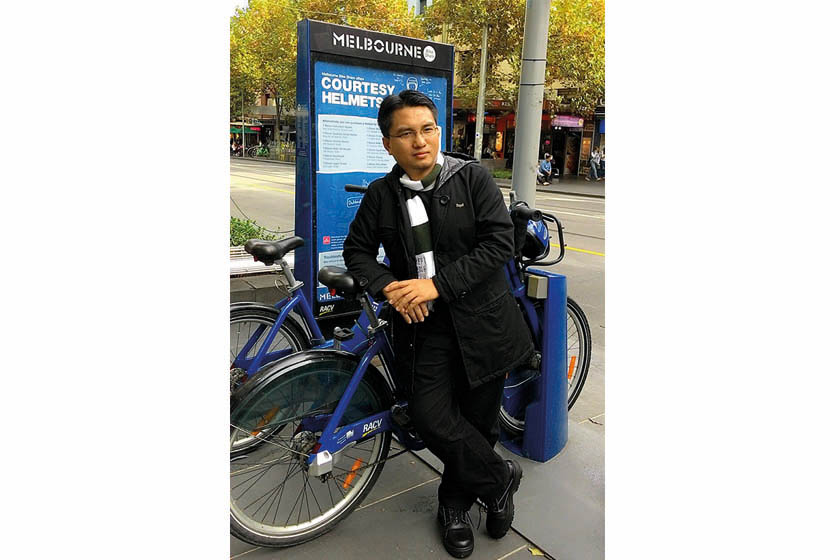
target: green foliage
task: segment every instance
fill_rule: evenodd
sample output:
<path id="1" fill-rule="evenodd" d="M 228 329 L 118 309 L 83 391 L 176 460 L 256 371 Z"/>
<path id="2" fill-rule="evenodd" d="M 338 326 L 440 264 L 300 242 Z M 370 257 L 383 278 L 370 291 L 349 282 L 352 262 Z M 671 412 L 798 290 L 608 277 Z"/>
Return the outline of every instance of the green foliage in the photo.
<path id="1" fill-rule="evenodd" d="M 492 172 L 492 176 L 495 178 L 512 179 L 512 169 L 493 169 Z"/>
<path id="2" fill-rule="evenodd" d="M 444 23 L 448 23 L 449 34 L 448 41 L 456 45 L 459 52 L 455 94 L 469 105 L 476 103 L 478 93 L 483 25 L 488 24 L 488 44 L 486 80 L 487 91 L 510 101 L 505 82 L 511 77 L 498 69 L 503 61 L 512 63 L 521 56 L 525 9 L 525 0 L 495 0 L 491 3 L 486 0 L 436 0 L 425 15 L 424 26 L 428 36 L 436 36 L 442 32 Z M 513 81 L 518 85 L 518 74 Z"/>
<path id="3" fill-rule="evenodd" d="M 546 84 L 558 81 L 565 87 L 577 88 L 578 93 L 569 99 L 571 111 L 582 116 L 590 116 L 605 94 L 605 21 L 604 0 L 552 0 L 549 25 Z"/>
<path id="4" fill-rule="evenodd" d="M 371 30 L 419 38 L 423 36 L 419 18 L 408 12 L 405 0 L 250 0 L 246 8 L 238 8 L 230 21 L 230 60 L 231 116 L 236 119 L 241 113 L 241 91 L 245 91 L 245 105 L 251 105 L 256 95 L 267 93 L 278 103 L 277 120 L 282 120 L 281 113 L 295 106 L 296 80 L 297 22 L 305 18 L 353 26 Z"/>
<path id="5" fill-rule="evenodd" d="M 264 228 L 260 226 L 253 221 L 240 219 L 230 216 L 230 247 L 244 245 L 247 240 L 252 239 L 276 240 L 277 237 Z"/>
<path id="6" fill-rule="evenodd" d="M 485 22 L 489 23 L 488 44 L 487 89 L 489 95 L 505 100 L 515 107 L 518 95 L 526 4 L 524 0 L 445 0 L 437 0 L 426 13 L 424 24 L 428 36 L 440 35 L 444 22 L 449 23 L 449 42 L 454 43 L 460 53 L 457 68 L 460 80 L 456 79 L 455 95 L 474 107 L 477 98 L 482 27 Z M 570 99 L 570 111 L 581 116 L 591 116 L 605 91 L 604 0 L 551 0 L 546 73 L 546 88 L 558 81 L 563 88 L 576 88 L 579 93 Z M 559 103 L 554 103 L 552 109 L 556 110 Z"/>

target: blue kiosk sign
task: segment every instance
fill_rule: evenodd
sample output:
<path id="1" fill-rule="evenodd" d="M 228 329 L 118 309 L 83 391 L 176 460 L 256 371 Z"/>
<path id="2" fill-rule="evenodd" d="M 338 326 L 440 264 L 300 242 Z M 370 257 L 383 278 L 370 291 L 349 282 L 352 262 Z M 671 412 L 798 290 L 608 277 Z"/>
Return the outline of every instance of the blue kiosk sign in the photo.
<path id="1" fill-rule="evenodd" d="M 295 251 L 295 274 L 306 286 L 304 292 L 317 318 L 334 318 L 349 313 L 358 313 L 358 304 L 333 295 L 317 281 L 317 271 L 325 265 L 344 266 L 342 255 L 343 242 L 363 195 L 344 191 L 345 184 L 366 185 L 389 172 L 396 163 L 383 146 L 377 120 L 379 106 L 384 98 L 407 89 L 416 89 L 428 95 L 438 107 L 438 123 L 442 128 L 441 149 L 449 149 L 452 126 L 453 67 L 454 49 L 449 45 L 309 20 L 298 21 L 296 152 L 296 191 L 295 234 L 304 239 L 304 245 Z"/>

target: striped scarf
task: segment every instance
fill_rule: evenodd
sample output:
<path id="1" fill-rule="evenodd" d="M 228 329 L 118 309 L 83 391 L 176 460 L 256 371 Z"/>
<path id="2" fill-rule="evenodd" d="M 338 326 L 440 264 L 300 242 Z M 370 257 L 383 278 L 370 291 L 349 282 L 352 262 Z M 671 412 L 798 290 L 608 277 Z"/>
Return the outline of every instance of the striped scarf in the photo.
<path id="1" fill-rule="evenodd" d="M 434 256 L 432 248 L 431 229 L 426 208 L 421 196 L 416 195 L 420 192 L 426 192 L 434 189 L 444 161 L 442 152 L 438 152 L 436 163 L 433 169 L 419 181 L 412 180 L 404 173 L 399 181 L 403 185 L 412 230 L 415 248 L 415 257 L 419 279 L 429 279 L 435 277 L 435 269 Z"/>

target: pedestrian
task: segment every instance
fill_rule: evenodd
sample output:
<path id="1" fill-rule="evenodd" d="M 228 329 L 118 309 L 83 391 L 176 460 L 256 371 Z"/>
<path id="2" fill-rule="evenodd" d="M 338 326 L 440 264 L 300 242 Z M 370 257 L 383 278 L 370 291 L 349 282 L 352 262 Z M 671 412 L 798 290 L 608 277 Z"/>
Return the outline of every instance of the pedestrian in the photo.
<path id="1" fill-rule="evenodd" d="M 600 176 L 599 180 L 604 180 L 605 176 L 605 146 L 602 146 L 600 150 L 600 163 L 599 168 Z"/>
<path id="2" fill-rule="evenodd" d="M 538 175 L 537 177 L 538 181 L 542 182 L 542 185 L 549 185 L 551 181 L 551 174 L 552 168 L 551 164 L 552 156 L 546 152 L 544 155 L 544 159 L 540 161 L 538 169 Z"/>
<path id="3" fill-rule="evenodd" d="M 586 178 L 587 181 L 590 181 L 594 178 L 597 182 L 599 173 L 598 170 L 600 162 L 600 154 L 599 150 L 596 146 L 590 154 L 589 168 L 590 168 L 589 174 Z"/>
<path id="4" fill-rule="evenodd" d="M 393 338 L 399 384 L 407 395 L 413 428 L 444 465 L 438 495 L 437 517 L 446 551 L 457 558 L 469 557 L 475 545 L 468 511 L 478 497 L 487 508 L 486 530 L 492 538 L 502 538 L 511 526 L 514 512 L 513 495 L 518 490 L 523 471 L 517 461 L 505 460 L 493 449 L 499 437 L 498 416 L 506 373 L 533 356 L 533 347 L 523 318 L 508 287 L 503 267 L 513 256 L 513 226 L 503 198 L 489 172 L 474 159 L 458 154 L 441 152 L 437 108 L 427 96 L 413 89 L 383 99 L 377 115 L 385 149 L 397 162 L 389 174 L 371 183 L 351 224 L 342 255 L 350 272 L 373 296 L 387 298 L 397 313 L 393 313 Z M 384 247 L 388 266 L 377 261 L 380 243 Z"/>

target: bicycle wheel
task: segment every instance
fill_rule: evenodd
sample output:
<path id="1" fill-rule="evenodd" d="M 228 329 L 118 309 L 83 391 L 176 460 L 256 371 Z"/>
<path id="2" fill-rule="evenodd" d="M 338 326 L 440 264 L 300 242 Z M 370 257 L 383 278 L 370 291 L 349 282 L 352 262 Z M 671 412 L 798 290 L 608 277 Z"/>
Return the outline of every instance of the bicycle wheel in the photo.
<path id="1" fill-rule="evenodd" d="M 271 328 L 277 320 L 279 312 L 276 308 L 255 305 L 253 306 L 238 306 L 230 310 L 230 334 L 231 392 L 243 382 L 246 367 L 254 358 L 264 342 Z M 267 351 L 268 361 L 273 361 L 287 354 L 310 348 L 310 340 L 302 326 L 291 316 L 287 316 Z"/>
<path id="2" fill-rule="evenodd" d="M 246 370 L 249 363 L 253 360 L 279 315 L 279 311 L 275 308 L 259 306 L 240 306 L 230 311 L 230 390 L 231 394 L 240 386 L 247 381 Z M 281 357 L 310 347 L 310 340 L 300 325 L 292 317 L 287 317 L 268 349 L 266 362 L 275 361 Z M 251 434 L 239 434 L 239 438 L 232 450 L 238 453 L 244 452 L 259 442 L 255 439 L 261 434 L 265 435 L 264 431 L 255 431 Z M 271 356 L 277 356 L 272 361 Z"/>
<path id="3" fill-rule="evenodd" d="M 567 297 L 567 369 L 568 391 L 568 408 L 571 409 L 581 392 L 584 385 L 590 364 L 592 339 L 588 321 L 581 307 L 571 298 Z"/>
<path id="4" fill-rule="evenodd" d="M 567 394 L 567 409 L 571 409 L 581 392 L 587 376 L 591 355 L 591 335 L 587 319 L 579 305 L 571 298 L 567 296 L 567 342 L 566 373 L 568 385 Z M 523 369 L 511 372 L 505 383 L 505 393 L 499 415 L 501 424 L 510 434 L 517 435 L 524 433 L 525 423 L 525 407 L 534 399 L 536 386 L 534 382 L 537 378 L 537 371 Z"/>
<path id="5" fill-rule="evenodd" d="M 248 157 L 256 157 L 257 146 L 252 146 L 254 147 L 249 147 L 246 152 Z"/>
<path id="6" fill-rule="evenodd" d="M 231 460 L 230 485 L 230 509 L 231 533 L 241 540 L 258 546 L 285 547 L 309 541 L 330 530 L 360 504 L 375 483 L 384 466 L 390 445 L 391 432 L 383 432 L 345 447 L 333 455 L 333 471 L 320 477 L 309 476 L 305 460 L 316 444 L 321 433 L 304 430 L 306 418 L 328 414 L 334 409 L 348 384 L 360 358 L 332 351 L 316 350 L 295 355 L 276 363 L 237 393 L 232 400 L 231 419 L 231 444 L 236 445 L 236 431 L 249 433 L 267 420 L 272 429 L 270 437 L 262 438 L 261 445 L 248 454 Z M 364 376 L 341 423 L 345 424 L 387 409 L 390 403 L 390 395 L 378 376 Z"/>

